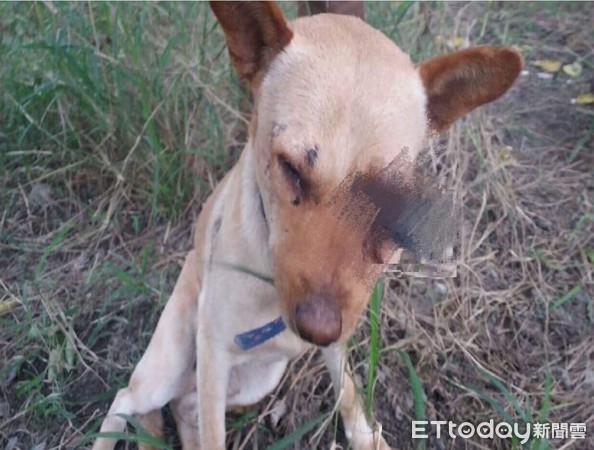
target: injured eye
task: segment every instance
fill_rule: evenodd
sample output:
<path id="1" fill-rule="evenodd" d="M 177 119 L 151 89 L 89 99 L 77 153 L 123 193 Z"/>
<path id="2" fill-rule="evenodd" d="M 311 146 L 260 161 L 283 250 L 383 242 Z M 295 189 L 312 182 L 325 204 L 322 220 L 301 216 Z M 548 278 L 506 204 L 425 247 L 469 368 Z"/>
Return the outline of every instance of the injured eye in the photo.
<path id="1" fill-rule="evenodd" d="M 301 177 L 299 171 L 288 161 L 280 159 L 280 163 L 284 173 L 287 178 L 291 184 L 300 189 L 301 189 Z"/>
<path id="2" fill-rule="evenodd" d="M 293 164 L 283 157 L 279 155 L 278 159 L 280 166 L 285 177 L 289 183 L 296 196 L 292 201 L 293 205 L 299 205 L 305 189 L 305 185 L 301 175 L 298 170 Z"/>

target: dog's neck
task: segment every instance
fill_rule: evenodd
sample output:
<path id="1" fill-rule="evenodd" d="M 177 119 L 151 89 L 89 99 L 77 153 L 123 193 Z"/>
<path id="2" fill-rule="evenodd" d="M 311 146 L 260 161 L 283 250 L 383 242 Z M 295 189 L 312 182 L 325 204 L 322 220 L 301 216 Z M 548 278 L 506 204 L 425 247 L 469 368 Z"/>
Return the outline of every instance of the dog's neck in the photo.
<path id="1" fill-rule="evenodd" d="M 254 152 L 250 141 L 248 141 L 241 156 L 238 169 L 241 186 L 239 203 L 241 210 L 240 214 L 241 230 L 244 239 L 242 243 L 251 260 L 245 262 L 250 267 L 263 275 L 273 277 L 273 269 L 272 254 L 269 243 L 269 225 L 262 198 L 261 189 L 257 182 Z"/>
<path id="2" fill-rule="evenodd" d="M 238 175 L 241 185 L 239 204 L 241 209 L 240 213 L 241 229 L 243 235 L 242 243 L 245 251 L 241 252 L 251 259 L 243 262 L 255 275 L 264 277 L 262 283 L 266 283 L 265 278 L 273 278 L 272 254 L 269 244 L 269 223 L 267 218 L 261 191 L 256 178 L 256 163 L 249 140 L 244 149 L 238 165 Z M 244 331 L 234 337 L 235 342 L 238 347 L 245 351 L 262 344 L 282 332 L 286 327 L 281 317 L 276 317 L 272 320 L 262 324 L 256 328 Z M 277 306 L 275 296 L 257 299 L 260 313 L 269 308 L 276 310 Z"/>

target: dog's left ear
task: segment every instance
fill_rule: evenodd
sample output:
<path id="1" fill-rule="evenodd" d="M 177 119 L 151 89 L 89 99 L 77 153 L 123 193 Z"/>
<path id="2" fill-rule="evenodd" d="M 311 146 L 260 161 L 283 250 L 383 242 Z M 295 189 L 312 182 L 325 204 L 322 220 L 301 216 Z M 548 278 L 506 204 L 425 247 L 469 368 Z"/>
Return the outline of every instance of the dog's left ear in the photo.
<path id="1" fill-rule="evenodd" d="M 489 47 L 485 46 L 467 49 L 427 60 L 419 65 L 419 72 L 425 88 L 427 97 L 427 108 L 431 130 L 440 132 L 446 129 L 457 119 L 479 106 L 497 99 L 509 89 L 519 74 L 522 66 L 522 58 L 518 52 L 508 47 Z"/>
<path id="2" fill-rule="evenodd" d="M 257 89 L 262 77 L 274 57 L 291 41 L 293 34 L 287 23 L 279 6 L 275 2 L 255 1 L 231 1 L 227 2 L 211 1 L 210 6 L 221 25 L 225 35 L 231 61 L 240 78 L 248 81 L 253 91 Z"/>

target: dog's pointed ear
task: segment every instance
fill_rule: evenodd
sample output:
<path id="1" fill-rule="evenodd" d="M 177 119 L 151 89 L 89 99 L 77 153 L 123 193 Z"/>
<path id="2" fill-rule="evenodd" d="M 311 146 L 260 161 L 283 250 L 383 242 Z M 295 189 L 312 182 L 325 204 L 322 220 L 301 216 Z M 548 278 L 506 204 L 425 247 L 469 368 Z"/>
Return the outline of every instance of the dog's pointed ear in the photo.
<path id="1" fill-rule="evenodd" d="M 279 6 L 273 2 L 244 1 L 228 2 L 211 1 L 210 6 L 221 25 L 225 35 L 231 61 L 240 78 L 248 81 L 254 91 L 273 58 L 291 41 L 293 34 L 287 23 Z"/>
<path id="2" fill-rule="evenodd" d="M 419 72 L 426 91 L 427 99 L 427 109 L 430 129 L 440 132 L 446 129 L 456 120 L 480 105 L 493 101 L 505 93 L 511 86 L 519 74 L 522 66 L 522 58 L 518 52 L 508 47 L 490 47 L 486 46 L 467 49 L 427 60 L 419 65 Z"/>

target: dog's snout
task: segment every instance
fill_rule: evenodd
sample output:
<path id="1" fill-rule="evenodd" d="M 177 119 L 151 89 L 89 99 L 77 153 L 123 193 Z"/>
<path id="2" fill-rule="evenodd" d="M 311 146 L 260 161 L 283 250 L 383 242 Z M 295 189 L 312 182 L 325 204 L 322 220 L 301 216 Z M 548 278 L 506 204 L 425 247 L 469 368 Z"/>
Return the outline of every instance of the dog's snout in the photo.
<path id="1" fill-rule="evenodd" d="M 315 298 L 298 303 L 295 313 L 295 325 L 300 336 L 305 340 L 322 347 L 327 346 L 338 340 L 342 331 L 342 319 L 339 307 L 332 302 L 321 298 Z"/>

